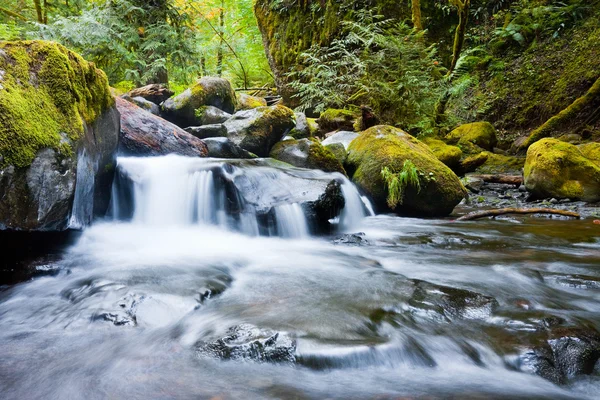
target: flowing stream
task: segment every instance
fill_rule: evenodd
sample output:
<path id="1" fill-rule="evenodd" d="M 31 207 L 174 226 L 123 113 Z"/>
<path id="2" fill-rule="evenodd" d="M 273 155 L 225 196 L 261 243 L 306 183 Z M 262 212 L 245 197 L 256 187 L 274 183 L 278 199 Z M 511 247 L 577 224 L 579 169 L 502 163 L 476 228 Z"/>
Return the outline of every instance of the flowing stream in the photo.
<path id="1" fill-rule="evenodd" d="M 600 328 L 600 238 L 598 228 L 589 222 L 542 219 L 511 219 L 458 223 L 447 220 L 421 220 L 371 215 L 370 205 L 344 176 L 281 166 L 264 160 L 248 162 L 192 159 L 171 156 L 155 158 L 121 158 L 113 193 L 112 217 L 89 227 L 59 261 L 49 266 L 54 274 L 0 289 L 0 399 L 13 399 L 414 399 L 594 399 L 600 392 L 600 370 L 558 386 L 521 368 L 523 354 L 540 329 L 540 321 L 562 320 L 566 324 Z M 201 349 L 227 335 L 231 328 L 246 325 L 276 333 L 271 339 L 290 338 L 295 343 L 290 360 L 267 363 L 250 357 L 229 360 Z M 332 180 L 339 181 L 346 204 L 340 216 L 332 220 L 339 232 L 318 236 L 305 204 L 319 197 L 313 189 Z M 343 232 L 364 234 L 334 239 Z"/>

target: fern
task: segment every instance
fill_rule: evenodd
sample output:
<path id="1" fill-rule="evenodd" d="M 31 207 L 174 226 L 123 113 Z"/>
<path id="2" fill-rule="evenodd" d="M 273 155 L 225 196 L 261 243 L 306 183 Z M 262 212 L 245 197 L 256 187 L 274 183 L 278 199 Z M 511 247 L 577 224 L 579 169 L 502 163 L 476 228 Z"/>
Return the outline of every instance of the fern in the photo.
<path id="1" fill-rule="evenodd" d="M 381 172 L 382 177 L 388 190 L 387 204 L 391 209 L 395 209 L 399 205 L 403 204 L 406 188 L 413 187 L 419 194 L 421 190 L 421 177 L 422 175 L 411 160 L 405 160 L 402 170 L 398 173 L 393 173 L 388 167 L 384 167 Z"/>

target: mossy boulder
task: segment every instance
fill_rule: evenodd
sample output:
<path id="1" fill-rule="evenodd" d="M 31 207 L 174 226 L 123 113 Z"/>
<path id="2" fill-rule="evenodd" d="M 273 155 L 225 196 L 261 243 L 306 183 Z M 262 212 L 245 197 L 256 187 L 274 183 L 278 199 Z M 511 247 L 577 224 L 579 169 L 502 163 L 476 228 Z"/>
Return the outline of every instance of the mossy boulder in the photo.
<path id="1" fill-rule="evenodd" d="M 202 106 L 195 110 L 195 118 L 196 126 L 200 126 L 217 124 L 221 124 L 223 123 L 232 117 L 232 114 L 223 111 L 216 107 L 212 106 Z"/>
<path id="2" fill-rule="evenodd" d="M 254 109 L 242 111 L 237 113 L 231 118 L 224 123 L 231 141 L 244 149 L 261 157 L 268 157 L 272 147 L 284 137 L 296 124 L 294 112 L 290 109 L 281 105 L 267 107 L 261 107 Z"/>
<path id="3" fill-rule="evenodd" d="M 115 153 L 118 144 L 119 120 L 105 74 L 76 54 L 55 43 L 42 41 L 18 41 L 14 42 L 0 42 L 0 230 L 49 231 L 64 230 L 70 227 L 78 228 L 89 223 L 94 215 L 103 215 L 108 206 L 115 162 Z"/>
<path id="4" fill-rule="evenodd" d="M 495 129 L 489 122 L 477 122 L 473 123 L 462 125 L 455 129 L 446 136 L 446 141 L 451 144 L 457 144 L 466 153 L 471 153 L 475 152 L 470 145 L 474 145 L 485 150 L 492 151 L 498 142 Z"/>
<path id="5" fill-rule="evenodd" d="M 600 201 L 600 166 L 590 159 L 586 157 L 580 149 L 571 144 L 549 138 L 540 140 L 529 147 L 525 167 L 525 186 L 534 198 L 550 198 L 578 200 L 593 202 Z"/>
<path id="6" fill-rule="evenodd" d="M 237 109 L 240 110 L 246 110 L 261 107 L 267 106 L 267 102 L 264 98 L 255 96 L 248 95 L 243 93 L 237 95 L 238 104 Z"/>
<path id="7" fill-rule="evenodd" d="M 459 169 L 461 159 L 463 155 L 462 150 L 455 146 L 449 145 L 442 141 L 438 139 L 432 138 L 426 138 L 421 141 L 424 143 L 430 148 L 435 155 L 437 159 L 455 171 Z"/>
<path id="8" fill-rule="evenodd" d="M 593 143 L 588 143 L 578 146 L 578 148 L 585 157 L 600 166 L 600 142 L 591 142 Z"/>
<path id="9" fill-rule="evenodd" d="M 342 165 L 344 165 L 347 159 L 348 153 L 346 147 L 341 143 L 333 143 L 328 145 L 324 145 L 325 149 L 329 150 Z"/>
<path id="10" fill-rule="evenodd" d="M 420 191 L 411 186 L 406 187 L 402 201 L 393 211 L 401 214 L 423 216 L 444 216 L 450 214 L 458 203 L 466 196 L 467 192 L 456 175 L 449 168 L 436 158 L 434 153 L 426 145 L 402 130 L 389 126 L 376 126 L 363 132 L 354 140 L 350 144 L 347 165 L 352 175 L 352 180 L 365 192 L 371 197 L 376 207 L 380 210 L 390 210 L 387 203 L 389 192 L 382 176 L 382 170 L 386 168 L 393 173 L 401 173 L 406 161 L 410 160 L 419 172 Z"/>
<path id="11" fill-rule="evenodd" d="M 315 139 L 305 139 L 296 140 L 288 140 L 280 142 L 274 146 L 270 154 L 270 157 L 301 168 L 314 169 L 318 169 L 327 172 L 339 172 L 345 175 L 345 170 L 340 162 L 330 150 L 324 147 Z"/>
<path id="12" fill-rule="evenodd" d="M 311 129 L 308 119 L 304 113 L 300 112 L 295 113 L 296 122 L 296 126 L 289 132 L 289 136 L 293 137 L 295 139 L 301 139 L 306 138 L 313 137 L 314 129 L 315 128 Z M 318 125 L 317 128 L 318 131 Z"/>
<path id="13" fill-rule="evenodd" d="M 190 126 L 197 126 L 202 124 L 201 117 L 202 113 L 197 111 L 202 111 L 202 106 L 212 106 L 230 114 L 235 111 L 237 104 L 237 97 L 229 81 L 225 79 L 212 77 L 204 77 L 198 80 L 196 84 L 179 95 L 168 99 L 161 104 L 161 110 L 163 118 L 183 128 Z"/>
<path id="14" fill-rule="evenodd" d="M 358 118 L 359 117 L 352 112 L 347 110 L 337 109 L 328 109 L 320 115 L 316 122 L 317 122 L 321 130 L 328 132 L 339 130 L 353 131 Z"/>

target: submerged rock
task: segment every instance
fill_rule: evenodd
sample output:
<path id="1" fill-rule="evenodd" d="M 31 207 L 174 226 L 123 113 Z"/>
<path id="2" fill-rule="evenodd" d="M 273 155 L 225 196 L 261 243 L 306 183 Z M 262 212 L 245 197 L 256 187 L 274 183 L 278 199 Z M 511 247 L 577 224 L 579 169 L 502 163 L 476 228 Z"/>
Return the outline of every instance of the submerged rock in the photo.
<path id="1" fill-rule="evenodd" d="M 204 106 L 213 106 L 225 112 L 230 114 L 235 111 L 237 104 L 237 97 L 231 86 L 230 82 L 225 79 L 212 77 L 202 77 L 196 84 L 179 95 L 164 101 L 161 105 L 162 116 L 169 121 L 181 127 L 195 126 L 202 125 L 202 112 Z"/>
<path id="2" fill-rule="evenodd" d="M 56 43 L 41 41 L 0 42 L 0 230 L 45 231 L 61 231 L 70 227 L 79 228 L 90 223 L 94 216 L 103 216 L 109 204 L 118 141 L 119 120 L 105 74 L 76 54 Z"/>
<path id="3" fill-rule="evenodd" d="M 155 104 L 160 104 L 166 100 L 174 95 L 174 92 L 167 87 L 166 85 L 162 84 L 151 84 L 138 88 L 134 89 L 127 93 L 127 97 L 128 96 L 132 98 L 140 97 L 146 100 Z"/>
<path id="4" fill-rule="evenodd" d="M 283 106 L 279 105 L 270 107 L 262 107 L 236 113 L 233 117 L 226 121 L 224 124 L 227 129 L 229 138 L 236 144 L 244 149 L 261 157 L 268 157 L 272 147 L 284 137 L 295 125 L 295 119 L 293 111 Z"/>
<path id="5" fill-rule="evenodd" d="M 381 210 L 389 210 L 388 198 L 389 194 L 388 188 L 382 176 L 382 170 L 387 167 L 392 173 L 399 174 L 403 169 L 406 161 L 412 161 L 419 174 L 419 188 L 408 186 L 404 188 L 404 193 L 401 203 L 396 206 L 395 211 L 400 214 L 410 214 L 422 216 L 444 216 L 450 214 L 456 205 L 466 196 L 467 192 L 456 175 L 445 165 L 439 161 L 427 146 L 402 130 L 389 126 L 376 126 L 363 132 L 350 144 L 347 165 L 352 172 L 352 180 L 371 197 L 377 207 Z"/>
<path id="6" fill-rule="evenodd" d="M 277 143 L 270 152 L 270 157 L 282 161 L 300 168 L 317 169 L 327 172 L 339 172 L 345 175 L 344 167 L 331 151 L 325 148 L 315 139 L 301 139 L 299 140 L 288 140 Z"/>
<path id="7" fill-rule="evenodd" d="M 195 345 L 199 356 L 210 357 L 227 360 L 248 360 L 260 362 L 295 363 L 296 341 L 287 333 L 260 329 L 250 324 L 243 324 L 230 328 L 225 336 L 213 342 L 200 342 Z"/>
<path id="8" fill-rule="evenodd" d="M 526 188 L 535 199 L 549 198 L 579 200 L 590 202 L 600 201 L 600 166 L 587 157 L 575 145 L 548 138 L 539 141 L 530 146 L 527 155 L 524 175 Z"/>
<path id="9" fill-rule="evenodd" d="M 194 157 L 206 157 L 208 153 L 207 145 L 201 140 L 193 136 L 169 122 L 146 111 L 139 107 L 120 98 L 116 98 L 118 111 L 121 115 L 121 139 L 120 148 L 123 153 L 131 155 L 153 156 L 171 154 L 171 153 Z"/>

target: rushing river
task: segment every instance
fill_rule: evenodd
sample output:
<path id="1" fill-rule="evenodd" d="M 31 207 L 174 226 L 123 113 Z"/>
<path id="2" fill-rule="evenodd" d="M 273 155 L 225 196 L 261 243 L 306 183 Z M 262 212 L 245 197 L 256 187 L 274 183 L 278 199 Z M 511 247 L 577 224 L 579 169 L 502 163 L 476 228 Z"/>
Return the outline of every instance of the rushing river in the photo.
<path id="1" fill-rule="evenodd" d="M 421 220 L 384 216 L 369 216 L 369 204 L 339 175 L 348 208 L 338 222 L 341 229 L 365 233 L 335 241 L 333 236 L 312 236 L 298 203 L 274 205 L 275 215 L 271 231 L 250 217 L 261 203 L 245 199 L 234 222 L 224 210 L 214 176 L 215 165 L 204 164 L 188 171 L 188 161 L 164 163 L 121 159 L 121 172 L 132 180 L 129 189 L 116 185 L 115 198 L 125 201 L 114 201 L 114 219 L 98 223 L 83 232 L 77 242 L 51 267 L 56 273 L 0 290 L 0 399 L 395 399 L 399 398 L 422 399 L 593 399 L 600 393 L 600 371 L 558 385 L 520 368 L 523 353 L 539 333 L 541 321 L 560 319 L 565 324 L 600 329 L 600 230 L 590 222 L 527 218 L 458 223 L 447 220 Z M 199 350 L 199 343 L 213 343 L 227 335 L 229 328 L 246 324 L 273 332 L 296 342 L 291 362 L 260 362 L 250 359 L 224 360 Z M 242 167 L 225 170 L 230 176 L 242 175 L 246 180 L 238 186 L 257 190 L 257 180 L 279 182 L 309 172 L 268 169 L 243 171 Z M 269 186 L 263 191 L 275 199 L 286 189 Z M 150 180 L 144 175 L 158 165 Z"/>

